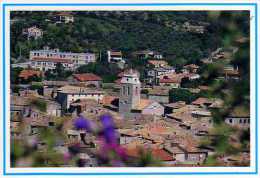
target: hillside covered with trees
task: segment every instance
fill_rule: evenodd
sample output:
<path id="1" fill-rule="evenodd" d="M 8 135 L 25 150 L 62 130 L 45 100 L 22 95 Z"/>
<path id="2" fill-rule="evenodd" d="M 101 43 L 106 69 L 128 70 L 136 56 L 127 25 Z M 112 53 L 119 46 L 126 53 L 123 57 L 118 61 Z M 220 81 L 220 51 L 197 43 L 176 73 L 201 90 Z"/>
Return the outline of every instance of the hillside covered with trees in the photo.
<path id="1" fill-rule="evenodd" d="M 36 12 L 25 11 L 21 12 L 11 12 L 11 57 L 16 60 L 19 56 L 25 60 L 28 59 L 29 51 L 35 49 L 41 49 L 47 45 L 53 48 L 58 48 L 63 51 L 82 52 L 90 51 L 98 53 L 103 52 L 109 49 L 113 49 L 122 50 L 123 54 L 126 58 L 131 58 L 130 53 L 139 50 L 148 49 L 157 51 L 163 54 L 170 63 L 174 65 L 190 62 L 197 63 L 202 58 L 208 56 L 210 52 L 220 46 L 221 40 L 222 27 L 225 23 L 210 18 L 210 13 L 206 12 L 172 12 L 168 11 L 148 12 L 141 11 L 137 12 L 124 11 L 110 12 L 106 11 L 102 12 L 73 12 L 75 22 L 71 24 L 57 24 L 53 23 L 49 20 L 54 16 L 54 12 Z M 28 40 L 22 33 L 23 29 L 34 25 L 42 29 L 44 34 L 42 39 L 34 40 Z M 184 22 L 188 22 L 193 25 L 200 25 L 205 26 L 205 31 L 203 34 L 186 32 L 182 30 Z M 248 29 L 244 24 L 249 14 L 243 12 L 244 16 L 238 16 L 237 23 L 248 34 Z M 227 12 L 223 15 L 229 16 L 232 14 Z"/>

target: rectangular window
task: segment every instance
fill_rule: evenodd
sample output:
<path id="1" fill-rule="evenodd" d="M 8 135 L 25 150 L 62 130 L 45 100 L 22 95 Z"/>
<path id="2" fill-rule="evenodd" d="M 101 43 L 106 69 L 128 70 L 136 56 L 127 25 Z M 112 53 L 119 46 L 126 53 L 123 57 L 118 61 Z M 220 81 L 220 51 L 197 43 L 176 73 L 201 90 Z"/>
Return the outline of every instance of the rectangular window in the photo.
<path id="1" fill-rule="evenodd" d="M 135 94 L 138 95 L 138 87 L 136 87 Z"/>
<path id="2" fill-rule="evenodd" d="M 130 95 L 130 87 L 128 87 L 128 95 Z"/>
<path id="3" fill-rule="evenodd" d="M 126 86 L 123 86 L 123 95 L 126 95 Z"/>

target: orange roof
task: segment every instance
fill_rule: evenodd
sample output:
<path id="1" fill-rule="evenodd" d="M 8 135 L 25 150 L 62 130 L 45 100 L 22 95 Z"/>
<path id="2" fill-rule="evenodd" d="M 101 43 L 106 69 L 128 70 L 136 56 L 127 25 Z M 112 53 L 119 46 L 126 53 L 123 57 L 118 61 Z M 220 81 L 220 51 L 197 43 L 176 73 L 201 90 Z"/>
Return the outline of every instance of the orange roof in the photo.
<path id="1" fill-rule="evenodd" d="M 122 56 L 122 52 L 120 51 L 110 51 L 110 55 L 115 56 Z"/>
<path id="2" fill-rule="evenodd" d="M 140 149 L 136 147 L 132 148 L 128 148 L 127 147 L 126 152 L 128 156 L 137 158 L 141 156 L 139 155 L 140 153 Z"/>
<path id="3" fill-rule="evenodd" d="M 148 63 L 154 65 L 168 65 L 168 63 L 166 61 L 162 60 L 148 60 Z"/>
<path id="4" fill-rule="evenodd" d="M 35 57 L 31 60 L 33 61 L 48 62 L 61 63 L 65 63 L 72 64 L 73 62 L 67 59 L 57 58 L 47 58 Z"/>
<path id="5" fill-rule="evenodd" d="M 159 83 L 181 83 L 181 79 L 179 78 L 163 78 L 159 80 Z"/>
<path id="6" fill-rule="evenodd" d="M 98 76 L 92 73 L 85 73 L 81 74 L 73 74 L 73 77 L 77 80 L 81 82 L 92 81 L 101 81 L 102 79 Z"/>
<path id="7" fill-rule="evenodd" d="M 116 97 L 114 96 L 105 95 L 107 96 L 104 96 L 100 102 L 101 104 L 105 105 L 109 105 L 114 101 L 119 98 Z"/>
<path id="8" fill-rule="evenodd" d="M 173 155 L 169 153 L 163 149 L 152 149 L 152 155 L 156 158 L 162 161 L 173 161 L 174 159 L 173 160 Z"/>
<path id="9" fill-rule="evenodd" d="M 168 103 L 170 104 L 165 104 L 165 106 L 177 109 L 185 106 L 186 105 L 185 101 L 177 101 L 179 102 Z"/>
<path id="10" fill-rule="evenodd" d="M 172 161 L 174 160 L 173 155 L 172 155 L 166 151 L 162 149 L 154 148 L 155 149 L 150 149 L 152 156 L 162 161 Z M 132 157 L 139 158 L 141 153 L 142 153 L 141 148 L 137 146 L 138 147 L 126 148 L 126 152 L 128 156 Z"/>
<path id="11" fill-rule="evenodd" d="M 40 71 L 30 70 L 24 70 L 20 72 L 19 77 L 21 78 L 28 79 L 30 77 L 34 76 L 38 76 L 38 78 L 41 74 L 41 72 Z"/>

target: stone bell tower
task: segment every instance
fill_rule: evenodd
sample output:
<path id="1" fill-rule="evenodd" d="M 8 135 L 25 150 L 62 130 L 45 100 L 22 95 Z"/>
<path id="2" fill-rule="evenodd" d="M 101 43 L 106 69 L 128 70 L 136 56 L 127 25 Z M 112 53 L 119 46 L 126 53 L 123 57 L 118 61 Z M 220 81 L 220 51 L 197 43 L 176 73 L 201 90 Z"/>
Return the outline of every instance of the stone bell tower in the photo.
<path id="1" fill-rule="evenodd" d="M 123 114 L 126 113 L 130 113 L 132 109 L 136 108 L 139 105 L 140 101 L 140 95 L 141 85 L 138 74 L 131 69 L 126 73 L 124 74 L 121 80 L 121 84 L 119 102 L 119 112 Z"/>

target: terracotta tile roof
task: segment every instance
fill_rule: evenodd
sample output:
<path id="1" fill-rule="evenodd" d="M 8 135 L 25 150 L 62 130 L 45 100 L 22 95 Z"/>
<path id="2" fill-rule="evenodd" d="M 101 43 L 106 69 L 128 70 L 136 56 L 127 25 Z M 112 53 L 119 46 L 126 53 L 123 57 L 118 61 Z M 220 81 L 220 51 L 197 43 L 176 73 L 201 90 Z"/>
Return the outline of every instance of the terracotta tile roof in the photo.
<path id="1" fill-rule="evenodd" d="M 165 105 L 165 106 L 176 109 L 179 108 L 184 107 L 186 105 L 185 101 L 177 101 L 179 102 L 170 103 Z"/>
<path id="2" fill-rule="evenodd" d="M 131 136 L 135 137 L 133 136 L 138 136 L 138 134 L 135 130 L 131 129 L 119 129 L 118 132 L 123 135 Z"/>
<path id="3" fill-rule="evenodd" d="M 138 158 L 140 157 L 140 149 L 135 147 L 136 148 L 126 148 L 126 154 L 131 157 Z"/>
<path id="4" fill-rule="evenodd" d="M 101 104 L 106 105 L 111 105 L 113 101 L 116 101 L 114 100 L 118 99 L 118 97 L 107 95 L 105 96 L 104 96 L 100 102 Z"/>
<path id="5" fill-rule="evenodd" d="M 163 78 L 158 81 L 161 83 L 181 83 L 181 79 L 179 78 Z"/>
<path id="6" fill-rule="evenodd" d="M 140 110 L 142 110 L 154 102 L 154 101 L 146 99 L 140 99 L 140 101 L 138 105 L 135 109 Z"/>
<path id="7" fill-rule="evenodd" d="M 148 62 L 149 64 L 157 66 L 158 65 L 168 65 L 168 63 L 166 61 L 162 60 L 148 60 Z"/>
<path id="8" fill-rule="evenodd" d="M 29 70 L 24 70 L 20 72 L 19 77 L 24 79 L 28 79 L 30 77 L 34 76 L 38 76 L 38 78 L 41 74 L 41 72 L 39 71 L 31 70 L 27 69 Z"/>
<path id="9" fill-rule="evenodd" d="M 152 155 L 156 158 L 162 161 L 172 161 L 174 160 L 173 155 L 163 149 L 152 149 Z"/>
<path id="10" fill-rule="evenodd" d="M 191 114 L 190 112 L 179 112 L 177 113 L 167 114 L 168 117 L 173 118 L 177 120 L 180 120 L 180 122 L 190 125 L 194 120 L 194 119 Z"/>
<path id="11" fill-rule="evenodd" d="M 110 51 L 111 56 L 122 56 L 122 52 L 120 51 Z"/>
<path id="12" fill-rule="evenodd" d="M 85 73 L 81 74 L 73 74 L 73 77 L 77 80 L 81 82 L 92 81 L 101 81 L 102 79 L 98 76 L 92 73 Z"/>
<path id="13" fill-rule="evenodd" d="M 80 100 L 75 102 L 70 105 L 73 106 L 82 106 L 80 107 L 89 106 L 87 107 L 92 106 L 98 106 L 98 102 L 96 100 L 92 99 L 80 99 Z"/>
<path id="14" fill-rule="evenodd" d="M 74 64 L 73 63 L 73 62 L 67 59 L 59 58 L 47 58 L 35 57 L 31 59 L 33 60 L 32 61 L 47 62 L 62 63 Z"/>
<path id="15" fill-rule="evenodd" d="M 199 66 L 194 64 L 190 64 L 183 67 L 185 68 L 198 69 L 199 67 Z"/>
<path id="16" fill-rule="evenodd" d="M 197 105 L 207 104 L 211 104 L 214 103 L 207 98 L 199 97 L 201 98 L 199 98 L 192 102 L 192 104 Z"/>
<path id="17" fill-rule="evenodd" d="M 167 96 L 169 95 L 169 89 L 167 88 L 159 87 L 161 88 L 157 87 L 158 88 L 154 87 L 153 89 L 148 89 L 149 93 L 149 95 L 165 96 Z"/>
<path id="18" fill-rule="evenodd" d="M 166 131 L 168 131 L 169 125 L 170 123 L 167 122 L 163 120 L 158 120 L 154 122 L 150 122 L 143 126 L 153 133 L 157 133 L 156 132 L 159 134 L 162 133 Z"/>
<path id="19" fill-rule="evenodd" d="M 162 149 L 155 148 L 151 149 L 148 148 L 148 149 L 151 153 L 153 157 L 162 161 L 172 161 L 174 160 L 173 155 Z M 141 147 L 135 146 L 137 147 L 127 147 L 126 150 L 127 155 L 131 157 L 138 158 L 139 158 L 141 153 L 142 153 L 141 151 Z M 147 149 L 145 149 L 146 151 L 147 154 Z"/>

